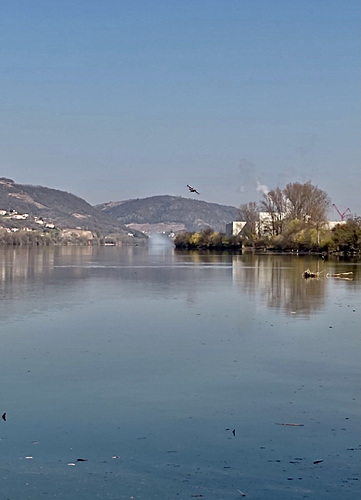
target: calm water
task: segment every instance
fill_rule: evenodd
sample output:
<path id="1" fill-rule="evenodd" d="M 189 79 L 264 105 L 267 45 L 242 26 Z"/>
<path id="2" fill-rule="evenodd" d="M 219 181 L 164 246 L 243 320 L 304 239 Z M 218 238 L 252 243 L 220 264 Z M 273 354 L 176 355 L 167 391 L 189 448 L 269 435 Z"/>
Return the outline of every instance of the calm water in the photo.
<path id="1" fill-rule="evenodd" d="M 315 257 L 177 253 L 170 247 L 154 244 L 147 248 L 100 248 L 0 249 L 0 374 L 0 414 L 6 412 L 6 421 L 0 419 L 0 498 L 13 500 L 64 499 L 154 499 L 165 500 L 199 498 L 214 500 L 243 498 L 275 500 L 312 499 L 360 499 L 360 314 L 361 262 L 319 259 Z M 302 273 L 306 268 L 321 272 L 320 279 L 303 280 Z M 326 276 L 348 272 L 345 278 Z"/>

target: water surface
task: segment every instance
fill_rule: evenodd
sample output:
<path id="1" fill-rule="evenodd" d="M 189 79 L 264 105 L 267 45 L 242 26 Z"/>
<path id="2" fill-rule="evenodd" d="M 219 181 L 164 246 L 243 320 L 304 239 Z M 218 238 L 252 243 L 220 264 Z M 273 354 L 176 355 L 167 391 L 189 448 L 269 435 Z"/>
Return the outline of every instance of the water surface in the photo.
<path id="1" fill-rule="evenodd" d="M 4 498 L 18 500 L 47 498 L 76 499 L 175 499 L 202 498 L 216 500 L 241 498 L 243 492 L 249 499 L 358 499 L 360 495 L 360 263 L 356 261 L 322 260 L 316 257 L 186 252 L 175 252 L 171 246 L 153 244 L 148 248 L 0 248 L 0 371 L 1 375 L 0 414 L 7 412 L 0 426 L 0 488 Z M 307 268 L 320 272 L 320 279 L 305 280 L 301 273 Z"/>

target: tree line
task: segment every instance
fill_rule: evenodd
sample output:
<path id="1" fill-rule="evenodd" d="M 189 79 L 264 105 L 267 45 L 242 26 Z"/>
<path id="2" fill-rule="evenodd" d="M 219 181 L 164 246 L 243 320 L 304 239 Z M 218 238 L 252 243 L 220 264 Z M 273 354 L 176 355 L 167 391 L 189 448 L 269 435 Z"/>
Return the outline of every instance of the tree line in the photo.
<path id="1" fill-rule="evenodd" d="M 211 228 L 207 228 L 200 232 L 184 232 L 177 235 L 174 241 L 175 247 L 179 249 L 208 249 L 212 250 L 237 249 L 242 249 L 242 237 L 238 235 L 227 235 L 221 232 L 215 231 Z"/>
<path id="2" fill-rule="evenodd" d="M 177 248 L 235 248 L 240 245 L 280 251 L 327 252 L 358 253 L 361 251 L 361 218 L 356 216 L 349 217 L 347 221 L 330 228 L 328 222 L 328 213 L 331 203 L 330 198 L 326 192 L 311 184 L 311 182 L 303 183 L 288 183 L 284 189 L 278 187 L 263 194 L 261 202 L 250 202 L 239 206 L 239 218 L 247 223 L 239 236 L 235 237 L 216 232 L 210 229 L 202 232 L 184 233 L 176 237 L 175 244 Z"/>

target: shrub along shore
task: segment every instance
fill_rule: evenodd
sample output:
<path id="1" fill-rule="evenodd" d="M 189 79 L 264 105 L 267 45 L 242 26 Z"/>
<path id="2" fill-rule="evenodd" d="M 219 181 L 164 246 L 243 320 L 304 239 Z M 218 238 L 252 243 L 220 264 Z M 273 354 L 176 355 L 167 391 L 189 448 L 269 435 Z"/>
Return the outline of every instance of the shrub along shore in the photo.
<path id="1" fill-rule="evenodd" d="M 176 249 L 180 249 L 239 250 L 246 247 L 259 251 L 293 252 L 306 253 L 322 253 L 361 254 L 361 218 L 349 218 L 346 223 L 337 225 L 334 229 L 316 229 L 303 224 L 298 224 L 298 221 L 292 221 L 282 235 L 263 236 L 247 233 L 236 236 L 229 236 L 224 233 L 217 232 L 210 228 L 204 230 L 200 232 L 187 232 L 178 234 L 174 241 Z"/>

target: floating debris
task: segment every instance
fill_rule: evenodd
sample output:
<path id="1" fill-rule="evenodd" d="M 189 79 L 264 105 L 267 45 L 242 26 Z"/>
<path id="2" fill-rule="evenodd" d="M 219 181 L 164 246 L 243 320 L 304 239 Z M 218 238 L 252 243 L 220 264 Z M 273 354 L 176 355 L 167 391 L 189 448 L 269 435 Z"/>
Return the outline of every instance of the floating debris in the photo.
<path id="1" fill-rule="evenodd" d="M 6 413 L 5 411 L 2 415 L 2 418 L 5 422 L 6 420 Z"/>
<path id="2" fill-rule="evenodd" d="M 77 464 L 73 463 L 69 463 L 66 465 L 70 466 L 74 466 Z"/>
<path id="3" fill-rule="evenodd" d="M 323 462 L 323 460 L 316 460 L 312 462 L 314 463 L 312 464 L 317 464 Z"/>
<path id="4" fill-rule="evenodd" d="M 29 459 L 33 459 L 33 456 L 27 456 L 24 458 Z"/>
<path id="5" fill-rule="evenodd" d="M 353 275 L 353 272 L 344 272 L 346 273 L 341 273 L 331 274 L 327 273 L 326 276 L 328 278 L 332 277 L 332 278 L 348 280 L 353 280 L 353 278 L 351 277 L 349 277 L 349 275 Z"/>
<path id="6" fill-rule="evenodd" d="M 310 271 L 310 269 L 308 269 L 304 271 L 302 275 L 305 279 L 312 278 L 319 278 L 322 272 L 324 272 L 325 271 L 315 272 Z"/>
<path id="7" fill-rule="evenodd" d="M 114 459 L 118 459 L 121 457 L 119 456 L 113 456 L 110 458 Z"/>

